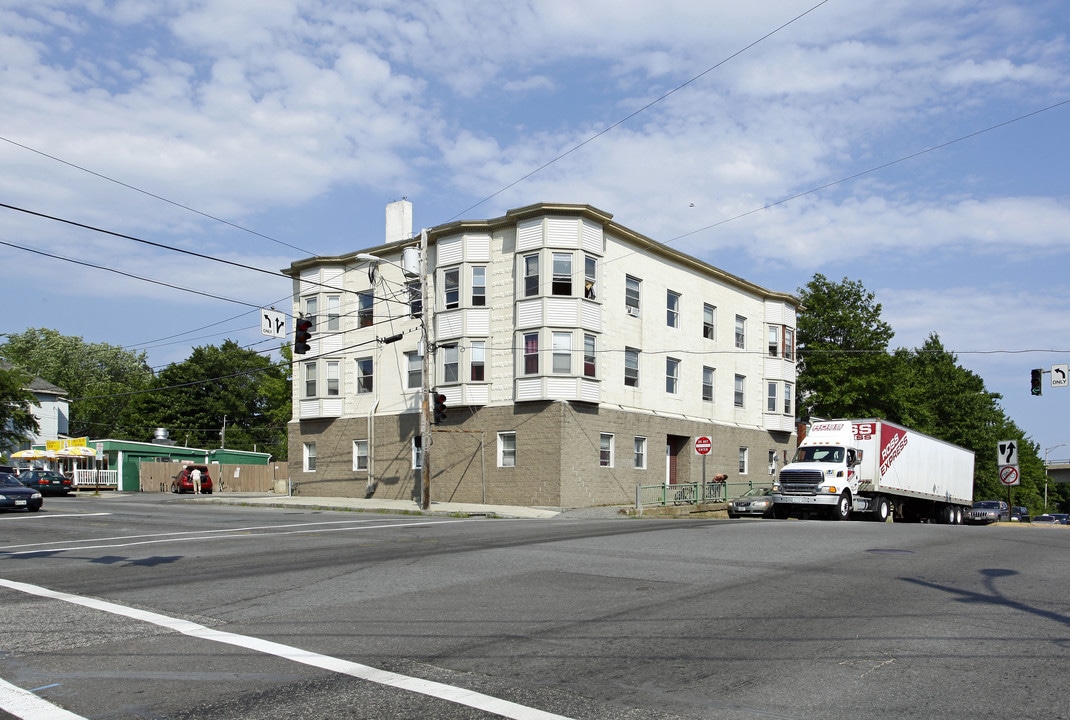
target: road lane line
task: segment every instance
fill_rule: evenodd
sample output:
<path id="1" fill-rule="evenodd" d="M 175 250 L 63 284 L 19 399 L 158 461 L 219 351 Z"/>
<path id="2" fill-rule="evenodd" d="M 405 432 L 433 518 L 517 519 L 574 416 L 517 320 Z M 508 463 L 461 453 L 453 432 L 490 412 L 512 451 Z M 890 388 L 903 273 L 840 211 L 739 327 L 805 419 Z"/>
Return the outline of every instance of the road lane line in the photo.
<path id="1" fill-rule="evenodd" d="M 70 712 L 41 698 L 29 691 L 18 687 L 0 679 L 0 709 L 23 720 L 86 720 L 84 717 Z"/>
<path id="2" fill-rule="evenodd" d="M 565 717 L 473 691 L 441 683 L 408 676 L 266 640 L 215 629 L 196 623 L 95 598 L 74 595 L 29 584 L 0 578 L 0 586 L 37 596 L 66 602 L 152 624 L 193 637 L 231 645 L 376 683 L 440 699 L 481 710 L 514 720 L 570 720 Z M 79 717 L 70 715 L 53 717 Z"/>
<path id="3" fill-rule="evenodd" d="M 71 544 L 72 541 L 52 541 L 44 543 L 30 543 L 0 547 L 0 557 L 82 550 L 127 547 L 166 543 L 232 538 L 239 539 L 269 535 L 286 535 L 415 527 L 464 522 L 475 522 L 476 520 L 458 519 L 454 520 L 433 520 L 413 521 L 388 524 L 386 520 L 373 521 L 381 523 L 373 526 L 352 526 L 362 521 L 335 521 L 319 523 L 306 523 L 271 526 L 254 526 L 221 530 L 191 531 L 93 538 L 73 542 L 110 544 L 82 545 Z M 286 530 L 282 532 L 260 532 L 253 536 L 253 531 L 275 530 L 281 528 L 303 528 L 299 530 Z M 347 527 L 324 527 L 339 524 L 351 525 Z M 110 542 L 118 540 L 139 540 L 135 542 Z M 51 547 L 67 542 L 65 547 Z M 33 548 L 24 550 L 16 550 L 16 548 Z"/>

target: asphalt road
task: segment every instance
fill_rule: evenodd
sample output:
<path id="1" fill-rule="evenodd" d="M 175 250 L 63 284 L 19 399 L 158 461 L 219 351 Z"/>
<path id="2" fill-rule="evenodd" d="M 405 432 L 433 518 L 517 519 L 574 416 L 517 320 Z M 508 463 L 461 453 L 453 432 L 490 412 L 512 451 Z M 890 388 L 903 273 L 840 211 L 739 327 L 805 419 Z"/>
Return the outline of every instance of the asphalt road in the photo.
<path id="1" fill-rule="evenodd" d="M 160 495 L 48 499 L 42 513 L 0 515 L 0 708 L 19 718 L 493 718 L 791 718 L 865 719 L 917 717 L 1067 717 L 1066 672 L 1070 658 L 1070 527 L 966 527 L 787 520 L 544 519 L 526 520 L 432 517 L 194 505 Z"/>

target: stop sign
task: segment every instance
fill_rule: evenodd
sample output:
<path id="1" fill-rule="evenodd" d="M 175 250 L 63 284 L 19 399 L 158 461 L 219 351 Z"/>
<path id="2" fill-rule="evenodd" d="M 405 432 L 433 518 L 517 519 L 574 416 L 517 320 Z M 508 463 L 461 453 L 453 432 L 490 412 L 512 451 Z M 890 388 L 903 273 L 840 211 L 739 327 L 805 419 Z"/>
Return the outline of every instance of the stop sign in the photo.
<path id="1" fill-rule="evenodd" d="M 712 441 L 710 437 L 706 436 L 700 436 L 695 439 L 695 449 L 698 455 L 706 455 L 710 453 L 712 449 Z"/>

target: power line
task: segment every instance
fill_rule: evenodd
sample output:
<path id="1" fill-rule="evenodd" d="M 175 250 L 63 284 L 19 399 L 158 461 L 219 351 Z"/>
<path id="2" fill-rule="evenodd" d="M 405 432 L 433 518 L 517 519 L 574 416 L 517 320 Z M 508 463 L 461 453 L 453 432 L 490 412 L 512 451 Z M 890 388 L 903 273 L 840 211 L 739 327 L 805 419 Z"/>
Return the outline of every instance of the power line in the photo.
<path id="1" fill-rule="evenodd" d="M 209 219 L 307 254 L 314 255 L 312 252 L 234 223 L 176 202 L 169 199 L 65 160 L 2 136 L 0 136 L 0 140 L 60 163 L 105 180 Z"/>
<path id="2" fill-rule="evenodd" d="M 455 215 L 446 222 L 452 221 L 531 177 L 615 129 L 631 119 L 693 83 L 796 22 L 828 2 L 830 0 L 822 0 L 807 10 L 757 39 L 684 82 L 586 139 L 509 184 Z"/>

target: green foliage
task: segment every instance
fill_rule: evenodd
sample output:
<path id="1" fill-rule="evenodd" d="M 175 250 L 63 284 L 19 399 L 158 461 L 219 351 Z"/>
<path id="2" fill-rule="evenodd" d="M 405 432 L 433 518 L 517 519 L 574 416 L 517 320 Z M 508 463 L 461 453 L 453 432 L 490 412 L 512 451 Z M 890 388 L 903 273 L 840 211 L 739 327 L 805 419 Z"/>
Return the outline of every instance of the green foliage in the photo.
<path id="1" fill-rule="evenodd" d="M 1012 440 L 1018 442 L 1021 485 L 1012 489 L 1013 504 L 1027 506 L 1034 514 L 1043 510 L 1044 469 L 1037 447 L 1003 411 L 998 394 L 987 391 L 982 378 L 958 364 L 958 358 L 944 348 L 937 334 L 931 334 L 921 348 L 888 351 L 892 328 L 880 318 L 881 306 L 859 283 L 845 279 L 837 285 L 819 274 L 799 292 L 804 308 L 799 318 L 798 340 L 801 369 L 798 380 L 800 408 L 806 408 L 813 417 L 884 418 L 975 452 L 974 498 L 982 499 L 1007 499 L 1007 489 L 998 481 L 997 449 L 999 441 Z"/>
<path id="2" fill-rule="evenodd" d="M 0 367 L 0 448 L 17 448 L 26 441 L 29 436 L 39 431 L 38 423 L 32 412 L 32 406 L 40 406 L 33 393 L 26 389 L 33 377 L 25 372 L 13 367 Z"/>
<path id="3" fill-rule="evenodd" d="M 887 417 L 889 392 L 892 385 L 892 363 L 886 349 L 893 334 L 891 327 L 880 318 L 881 306 L 858 282 L 845 279 L 839 284 L 833 283 L 819 273 L 798 293 L 805 309 L 798 319 L 797 345 L 802 368 L 798 378 L 798 399 L 804 417 Z"/>
<path id="4" fill-rule="evenodd" d="M 146 388 L 153 377 L 146 360 L 145 353 L 136 353 L 105 343 L 86 343 L 79 337 L 65 336 L 54 330 L 41 328 L 8 335 L 7 342 L 0 346 L 0 353 L 10 363 L 65 390 L 70 401 L 69 434 L 74 437 L 85 436 L 100 438 L 116 436 L 116 432 L 131 397 L 122 394 Z"/>
<path id="5" fill-rule="evenodd" d="M 131 436 L 141 432 L 147 436 L 132 438 L 144 441 L 151 439 L 151 427 L 167 428 L 177 443 L 197 447 L 221 447 L 270 453 L 277 458 L 286 458 L 286 424 L 290 418 L 289 372 L 254 351 L 243 349 L 229 339 L 220 346 L 197 347 L 184 362 L 172 364 L 160 372 L 151 385 L 152 391 L 138 395 L 132 400 L 127 430 Z"/>

